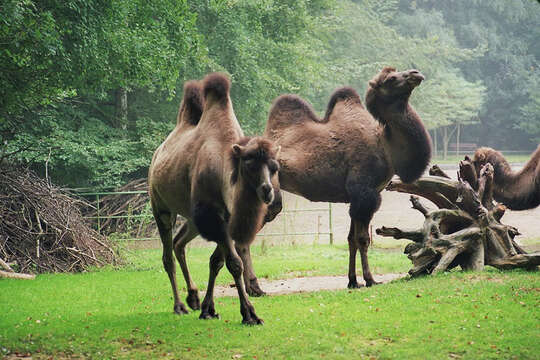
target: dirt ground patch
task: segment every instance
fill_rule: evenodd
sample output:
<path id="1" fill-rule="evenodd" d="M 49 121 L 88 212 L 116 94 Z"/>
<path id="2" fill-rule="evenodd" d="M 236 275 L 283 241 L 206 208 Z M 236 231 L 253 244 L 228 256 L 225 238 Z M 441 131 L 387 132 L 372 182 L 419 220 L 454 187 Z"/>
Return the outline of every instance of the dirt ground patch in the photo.
<path id="1" fill-rule="evenodd" d="M 301 277 L 288 279 L 272 280 L 259 279 L 259 283 L 262 289 L 269 295 L 279 295 L 304 292 L 314 292 L 322 290 L 341 290 L 347 287 L 348 280 L 347 276 L 318 276 L 314 277 Z M 239 295 L 233 284 L 228 286 L 216 286 L 214 294 L 216 297 L 233 296 Z M 386 283 L 406 276 L 406 273 L 392 273 L 386 274 L 373 275 L 376 281 L 382 283 Z"/>

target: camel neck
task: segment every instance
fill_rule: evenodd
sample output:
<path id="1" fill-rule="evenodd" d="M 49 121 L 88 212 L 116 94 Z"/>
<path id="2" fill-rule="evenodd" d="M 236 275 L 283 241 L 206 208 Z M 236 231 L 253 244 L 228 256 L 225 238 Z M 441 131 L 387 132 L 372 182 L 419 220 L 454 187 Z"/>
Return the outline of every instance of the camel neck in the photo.
<path id="1" fill-rule="evenodd" d="M 529 160 L 522 169 L 516 172 L 512 170 L 510 165 L 502 155 L 498 153 L 493 155 L 488 161 L 494 166 L 494 193 L 496 200 L 508 205 L 510 208 L 515 210 L 524 209 L 536 206 L 540 203 L 540 147 L 538 147 Z"/>
<path id="2" fill-rule="evenodd" d="M 265 204 L 261 201 L 252 187 L 248 185 L 241 175 L 237 182 L 233 186 L 233 196 L 231 216 L 229 223 L 229 230 L 234 240 L 241 243 L 247 242 L 251 241 L 262 225 L 265 212 Z"/>
<path id="3" fill-rule="evenodd" d="M 392 163 L 396 173 L 405 182 L 411 182 L 419 178 L 425 170 L 431 158 L 431 140 L 417 113 L 407 102 L 408 97 L 382 107 L 379 111 L 380 122 L 384 124 L 384 138 L 386 142 L 392 158 Z"/>

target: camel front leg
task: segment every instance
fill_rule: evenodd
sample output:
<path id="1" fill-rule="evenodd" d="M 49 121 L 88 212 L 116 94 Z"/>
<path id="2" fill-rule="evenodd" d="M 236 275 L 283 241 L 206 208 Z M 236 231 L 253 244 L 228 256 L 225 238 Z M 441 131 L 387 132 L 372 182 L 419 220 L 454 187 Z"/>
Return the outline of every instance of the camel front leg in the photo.
<path id="1" fill-rule="evenodd" d="M 361 178 L 363 182 L 358 182 L 358 178 L 353 178 L 347 183 L 347 190 L 351 199 L 349 214 L 351 218 L 351 231 L 348 235 L 350 239 L 352 231 L 352 243 L 359 249 L 362 264 L 363 276 L 367 287 L 378 283 L 374 281 L 369 266 L 367 253 L 370 243 L 370 238 L 368 230 L 369 224 L 374 214 L 380 206 L 381 198 L 379 193 L 371 184 L 377 182 L 368 178 Z M 350 265 L 354 268 L 353 256 L 350 256 Z M 352 255 L 351 244 L 350 246 L 350 255 Z M 352 275 L 350 268 L 349 275 Z"/>
<path id="2" fill-rule="evenodd" d="M 354 237 L 354 223 L 355 222 L 351 221 L 350 228 L 348 236 L 349 260 L 349 269 L 348 274 L 349 282 L 347 287 L 352 289 L 357 288 L 363 287 L 357 282 L 356 269 L 356 254 L 358 250 L 358 246 L 355 238 Z"/>
<path id="3" fill-rule="evenodd" d="M 240 244 L 236 243 L 235 246 L 238 253 L 242 261 L 244 269 L 243 272 L 243 277 L 246 290 L 247 294 L 251 296 L 257 297 L 267 295 L 260 287 L 253 266 L 250 251 L 250 244 Z"/>
<path id="4" fill-rule="evenodd" d="M 368 258 L 368 250 L 370 243 L 370 238 L 368 228 L 370 223 L 365 223 L 361 221 L 355 221 L 355 240 L 359 247 L 360 256 L 361 256 L 363 276 L 366 286 L 369 287 L 373 285 L 380 284 L 375 281 L 369 267 Z"/>
<path id="5" fill-rule="evenodd" d="M 243 263 L 240 257 L 237 253 L 234 245 L 232 239 L 228 238 L 224 245 L 226 254 L 225 255 L 225 259 L 227 268 L 231 274 L 233 276 L 238 293 L 240 302 L 240 310 L 243 318 L 242 323 L 249 325 L 258 325 L 263 324 L 263 320 L 256 315 L 254 307 L 249 300 L 242 281 Z"/>
<path id="6" fill-rule="evenodd" d="M 176 257 L 179 261 L 182 272 L 185 279 L 188 292 L 188 295 L 186 301 L 189 307 L 194 310 L 200 310 L 200 302 L 197 287 L 191 278 L 187 264 L 185 250 L 186 245 L 194 238 L 197 236 L 198 232 L 194 224 L 190 221 L 187 221 L 182 224 L 173 240 L 174 249 Z"/>

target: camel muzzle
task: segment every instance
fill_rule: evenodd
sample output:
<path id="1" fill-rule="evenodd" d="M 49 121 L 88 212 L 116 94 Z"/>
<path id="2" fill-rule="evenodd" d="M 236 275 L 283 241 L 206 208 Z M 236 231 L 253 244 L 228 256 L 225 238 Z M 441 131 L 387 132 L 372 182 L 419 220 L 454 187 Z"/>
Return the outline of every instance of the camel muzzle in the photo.
<path id="1" fill-rule="evenodd" d="M 258 194 L 260 199 L 266 204 L 270 204 L 273 202 L 274 198 L 274 192 L 273 188 L 270 184 L 264 183 L 258 189 Z"/>
<path id="2" fill-rule="evenodd" d="M 416 86 L 420 84 L 425 78 L 418 70 L 409 70 L 404 76 L 408 82 Z"/>

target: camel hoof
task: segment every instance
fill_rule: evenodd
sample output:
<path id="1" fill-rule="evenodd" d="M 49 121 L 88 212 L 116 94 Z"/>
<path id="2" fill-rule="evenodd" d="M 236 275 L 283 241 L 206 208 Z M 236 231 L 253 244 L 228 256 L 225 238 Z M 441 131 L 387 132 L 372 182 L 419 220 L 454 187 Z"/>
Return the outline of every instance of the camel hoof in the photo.
<path id="1" fill-rule="evenodd" d="M 378 285 L 382 283 L 380 282 L 378 282 L 374 280 L 366 280 L 366 286 L 369 287 L 373 286 L 374 285 Z"/>
<path id="2" fill-rule="evenodd" d="M 265 322 L 261 319 L 256 317 L 255 318 L 245 319 L 242 322 L 242 324 L 251 326 L 256 325 L 263 325 L 264 323 Z"/>
<path id="3" fill-rule="evenodd" d="M 200 302 L 198 294 L 198 290 L 188 290 L 188 295 L 186 299 L 186 301 L 189 307 L 193 310 L 200 310 L 201 306 L 200 307 Z"/>
<path id="4" fill-rule="evenodd" d="M 199 317 L 199 319 L 207 320 L 216 319 L 220 319 L 220 315 L 218 313 L 214 313 L 212 314 L 207 312 L 205 313 L 201 313 Z"/>
<path id="5" fill-rule="evenodd" d="M 346 286 L 350 289 L 356 289 L 360 288 L 364 286 L 363 284 L 359 284 L 356 280 L 354 281 L 349 281 L 348 285 Z"/>
<path id="6" fill-rule="evenodd" d="M 249 284 L 246 284 L 246 292 L 251 296 L 258 297 L 266 295 L 266 294 L 259 286 L 257 278 L 256 278 L 249 280 Z"/>
<path id="7" fill-rule="evenodd" d="M 174 313 L 180 315 L 184 314 L 188 314 L 188 310 L 187 309 L 183 303 L 179 303 L 174 305 Z"/>
<path id="8" fill-rule="evenodd" d="M 255 279 L 250 281 L 249 285 L 246 285 L 246 291 L 248 295 L 254 297 L 258 297 L 265 296 L 266 294 L 259 286 L 257 280 Z"/>

